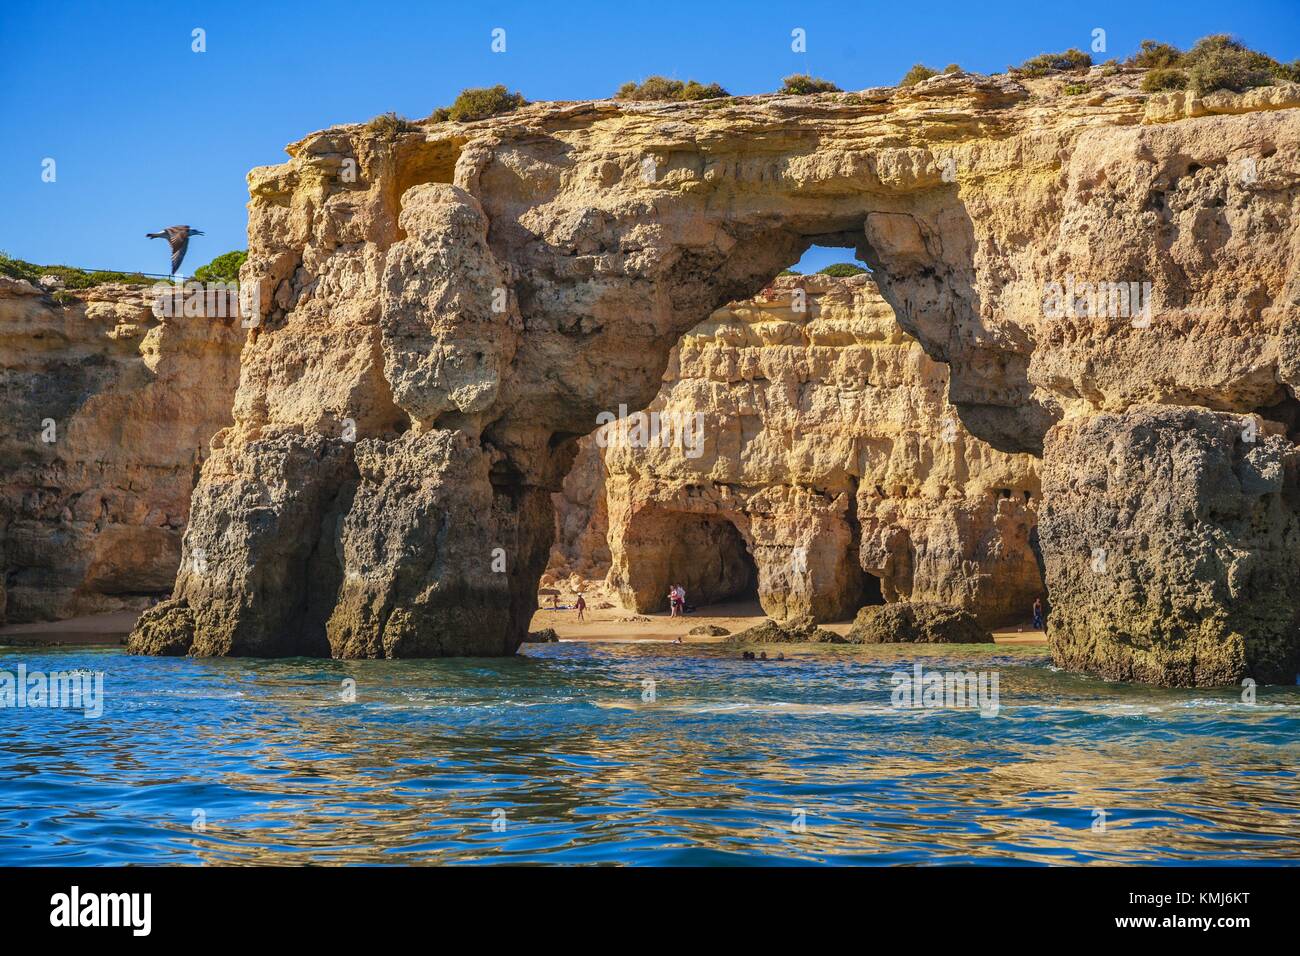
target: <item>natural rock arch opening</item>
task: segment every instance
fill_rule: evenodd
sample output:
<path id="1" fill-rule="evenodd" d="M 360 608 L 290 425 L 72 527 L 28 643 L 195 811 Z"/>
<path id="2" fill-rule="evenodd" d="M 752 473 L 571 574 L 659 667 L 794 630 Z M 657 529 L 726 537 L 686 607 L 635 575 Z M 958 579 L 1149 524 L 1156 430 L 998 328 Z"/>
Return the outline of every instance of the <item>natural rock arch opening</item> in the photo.
<path id="1" fill-rule="evenodd" d="M 947 401 L 948 376 L 902 328 L 865 265 L 839 247 L 818 246 L 796 263 L 803 270 L 837 265 L 830 275 L 783 273 L 752 299 L 728 303 L 684 335 L 671 351 L 659 392 L 644 410 L 627 411 L 586 440 L 562 491 L 555 494 L 557 540 L 544 583 L 598 591 L 607 587 L 624 607 L 639 611 L 659 610 L 684 554 L 717 556 L 717 540 L 690 534 L 699 521 L 730 523 L 740 530 L 757 569 L 757 596 L 764 612 L 776 618 L 810 616 L 819 621 L 844 620 L 866 604 L 915 599 L 948 602 L 976 613 L 988 626 L 1024 622 L 1043 585 L 1028 539 L 1035 522 L 1036 469 L 1028 457 L 999 454 L 963 431 Z M 707 601 L 721 594 L 710 580 L 688 592 Z"/>

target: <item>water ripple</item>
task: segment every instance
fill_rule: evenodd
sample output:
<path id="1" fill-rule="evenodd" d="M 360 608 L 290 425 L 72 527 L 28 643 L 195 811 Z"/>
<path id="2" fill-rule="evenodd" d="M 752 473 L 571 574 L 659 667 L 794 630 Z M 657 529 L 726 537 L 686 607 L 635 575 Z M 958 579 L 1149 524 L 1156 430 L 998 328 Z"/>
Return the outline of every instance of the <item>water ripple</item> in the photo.
<path id="1" fill-rule="evenodd" d="M 816 648 L 784 662 L 746 663 L 722 647 L 566 644 L 533 646 L 513 659 L 377 662 L 132 659 L 110 649 L 0 650 L 1 669 L 104 671 L 106 700 L 102 718 L 49 709 L 0 709 L 0 863 L 99 865 L 178 863 L 594 863 L 669 864 L 1132 863 L 1289 862 L 1297 860 L 1300 690 L 1261 687 L 1256 705 L 1243 704 L 1233 691 L 1173 690 L 1117 685 L 1056 671 L 1036 649 Z M 891 675 L 918 662 L 931 669 L 998 671 L 1001 705 L 995 718 L 960 709 L 913 710 L 891 707 Z M 344 679 L 356 681 L 356 701 L 344 700 Z"/>

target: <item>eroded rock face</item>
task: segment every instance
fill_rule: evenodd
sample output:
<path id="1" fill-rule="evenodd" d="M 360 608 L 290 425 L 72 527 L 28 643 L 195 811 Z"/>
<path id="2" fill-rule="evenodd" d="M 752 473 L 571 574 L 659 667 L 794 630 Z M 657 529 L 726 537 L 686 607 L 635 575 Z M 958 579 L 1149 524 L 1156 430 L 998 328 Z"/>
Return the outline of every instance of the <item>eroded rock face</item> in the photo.
<path id="1" fill-rule="evenodd" d="M 693 104 L 539 104 L 479 124 L 439 124 L 391 136 L 367 127 L 334 127 L 291 146 L 291 162 L 251 173 L 250 254 L 243 279 L 258 284 L 265 322 L 247 348 L 226 453 L 208 462 L 195 502 L 229 496 L 246 510 L 196 509 L 186 541 L 211 545 L 224 591 L 181 573 L 177 596 L 193 614 L 196 650 L 285 652 L 306 638 L 318 646 L 317 618 L 344 654 L 455 653 L 480 642 L 507 652 L 521 642 L 553 529 L 549 495 L 560 489 L 578 438 L 621 403 L 641 409 L 654 398 L 675 341 L 725 303 L 753 296 L 812 242 L 852 244 L 873 268 L 903 327 L 950 370 L 949 397 L 969 431 L 1002 451 L 1039 453 L 1053 423 L 1144 404 L 1195 405 L 1237 414 L 1284 405 L 1300 380 L 1295 225 L 1300 156 L 1300 88 L 1193 108 L 1140 93 L 1140 73 L 1090 78 L 1089 96 L 1061 96 L 1062 81 L 947 74 L 912 87 L 804 97 L 771 96 Z M 364 482 L 382 496 L 392 477 L 422 499 L 424 522 L 471 521 L 431 544 L 407 539 L 424 565 L 456 564 L 456 613 L 422 575 L 381 568 L 355 602 L 322 584 L 361 573 L 370 546 L 342 547 L 346 514 Z M 1079 283 L 1151 284 L 1143 308 L 1079 312 Z M 246 541 L 291 564 L 277 575 L 314 584 L 284 592 L 255 585 L 265 577 Z M 376 468 L 363 477 L 344 432 L 350 421 L 360 443 L 422 442 L 368 453 Z M 467 483 L 402 478 L 412 454 Z M 499 641 L 467 635 L 505 602 L 509 620 Z M 476 572 L 497 547 L 506 553 L 506 583 Z M 1044 290 L 1057 282 L 1070 305 L 1046 315 Z M 397 569 L 406 555 L 376 548 L 376 558 Z M 318 544 L 276 540 L 292 532 Z"/>
<path id="2" fill-rule="evenodd" d="M 236 316 L 155 315 L 151 291 L 138 286 L 106 285 L 79 292 L 59 292 L 59 302 L 27 283 L 0 277 L 0 366 L 5 411 L 0 426 L 0 621 L 25 622 L 139 608 L 172 590 L 192 491 L 211 436 L 228 422 L 238 376 L 238 356 L 246 333 Z"/>
<path id="3" fill-rule="evenodd" d="M 1280 430 L 1259 417 L 1141 405 L 1121 415 L 1106 414 L 1059 423 L 1048 435 L 1041 534 L 1052 601 L 1053 657 L 1061 667 L 1091 671 L 1112 679 L 1187 686 L 1232 684 L 1248 676 L 1262 682 L 1291 682 L 1300 667 L 1295 640 L 1298 625 L 1296 597 L 1300 592 L 1300 451 Z"/>
<path id="4" fill-rule="evenodd" d="M 1030 542 L 1039 490 L 1036 459 L 998 452 L 965 431 L 947 398 L 948 368 L 928 358 L 915 339 L 903 332 L 872 278 L 781 277 L 754 299 L 726 306 L 686 334 L 671 354 L 661 390 L 642 417 L 632 415 L 587 440 L 557 501 L 558 529 L 551 570 L 556 579 L 570 572 L 604 577 L 626 607 L 640 611 L 661 610 L 670 584 L 683 584 L 692 603 L 710 603 L 754 591 L 772 618 L 810 615 L 820 621 L 850 618 L 867 601 L 933 600 L 965 607 L 993 626 L 1025 619 L 1043 584 Z"/>

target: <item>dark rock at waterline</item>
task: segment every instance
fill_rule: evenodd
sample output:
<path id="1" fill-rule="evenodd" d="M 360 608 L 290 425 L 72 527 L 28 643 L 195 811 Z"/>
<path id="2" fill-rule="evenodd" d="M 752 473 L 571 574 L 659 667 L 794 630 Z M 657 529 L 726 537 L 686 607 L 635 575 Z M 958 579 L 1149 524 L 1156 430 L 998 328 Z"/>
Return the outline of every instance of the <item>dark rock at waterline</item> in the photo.
<path id="1" fill-rule="evenodd" d="M 523 643 L 554 643 L 559 642 L 559 635 L 553 628 L 546 628 L 536 631 L 529 632 Z"/>
<path id="2" fill-rule="evenodd" d="M 1260 683 L 1294 683 L 1300 660 L 1300 450 L 1281 423 L 1259 416 L 1157 406 L 1135 406 L 1120 414 L 1100 414 L 1054 426 L 1045 447 L 1040 535 L 1052 608 L 1046 623 L 1054 664 L 1065 669 L 1086 671 L 1108 679 L 1174 686 L 1228 686 L 1248 677 Z"/>
<path id="3" fill-rule="evenodd" d="M 862 644 L 901 643 L 993 643 L 992 634 L 980 624 L 974 615 L 958 607 L 934 602 L 913 602 L 870 606 L 860 609 L 848 636 L 848 642 Z"/>
<path id="4" fill-rule="evenodd" d="M 713 624 L 697 625 L 688 631 L 688 635 L 725 636 L 732 633 L 726 628 Z"/>
<path id="5" fill-rule="evenodd" d="M 145 610 L 140 616 L 126 642 L 128 654 L 160 656 L 186 656 L 194 643 L 194 627 L 193 614 L 185 599 L 167 599 Z"/>
<path id="6" fill-rule="evenodd" d="M 769 619 L 760 624 L 728 636 L 726 643 L 730 645 L 749 644 L 807 643 L 845 643 L 845 639 L 829 629 L 819 627 L 807 617 L 781 622 Z"/>

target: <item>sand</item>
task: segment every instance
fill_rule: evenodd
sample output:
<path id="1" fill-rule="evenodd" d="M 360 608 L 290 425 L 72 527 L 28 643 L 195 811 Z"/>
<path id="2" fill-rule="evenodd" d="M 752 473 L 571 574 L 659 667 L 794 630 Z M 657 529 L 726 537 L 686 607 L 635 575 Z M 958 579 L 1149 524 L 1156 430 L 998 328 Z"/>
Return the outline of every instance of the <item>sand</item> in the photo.
<path id="1" fill-rule="evenodd" d="M 0 645 L 20 645 L 47 646 L 67 644 L 76 645 L 115 645 L 121 643 L 130 632 L 140 613 L 136 611 L 123 611 L 68 619 L 62 621 L 22 623 L 0 627 Z"/>
<path id="2" fill-rule="evenodd" d="M 573 610 L 539 610 L 533 617 L 529 630 L 554 629 L 562 641 L 642 642 L 674 641 L 680 637 L 683 643 L 721 643 L 726 636 L 688 635 L 688 631 L 700 625 L 715 624 L 733 633 L 761 623 L 767 618 L 757 602 L 737 602 L 702 607 L 684 617 L 672 618 L 665 612 L 639 615 L 620 608 L 594 609 L 588 606 L 581 623 Z M 995 643 L 1046 645 L 1045 632 L 1026 626 L 1022 629 L 1004 628 L 994 632 Z M 821 625 L 841 635 L 847 634 L 852 625 L 850 620 Z"/>
<path id="3" fill-rule="evenodd" d="M 680 637 L 683 643 L 702 644 L 721 643 L 726 636 L 688 635 L 688 631 L 700 625 L 718 625 L 733 633 L 760 623 L 766 618 L 757 602 L 736 602 L 702 607 L 684 617 L 672 618 L 665 612 L 641 615 L 618 608 L 588 608 L 581 623 L 573 610 L 552 611 L 543 609 L 535 613 L 529 630 L 554 629 L 563 641 L 622 642 L 671 642 Z M 127 611 L 76 618 L 57 622 L 40 622 L 0 627 L 0 645 L 52 646 L 57 645 L 117 645 L 124 641 L 138 617 L 137 612 Z M 994 632 L 995 642 L 1001 644 L 1046 645 L 1045 633 L 1026 626 L 1022 629 L 1006 628 Z M 839 634 L 847 634 L 852 622 L 848 620 L 823 625 Z"/>

